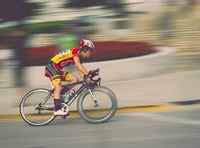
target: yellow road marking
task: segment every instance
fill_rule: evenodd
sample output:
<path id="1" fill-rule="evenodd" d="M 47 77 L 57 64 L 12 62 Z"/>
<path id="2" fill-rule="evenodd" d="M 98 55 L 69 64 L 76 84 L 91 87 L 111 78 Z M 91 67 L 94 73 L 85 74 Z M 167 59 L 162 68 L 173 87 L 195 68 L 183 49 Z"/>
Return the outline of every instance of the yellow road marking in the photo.
<path id="1" fill-rule="evenodd" d="M 172 105 L 153 105 L 151 106 L 142 106 L 130 107 L 118 108 L 117 113 L 123 113 L 140 112 L 154 111 L 167 110 L 174 110 L 180 108 L 180 106 Z M 0 121 L 13 121 L 22 120 L 21 116 L 19 115 L 21 114 L 0 114 Z M 72 111 L 71 110 L 69 118 L 70 117 L 75 117 L 79 116 L 78 112 L 76 111 Z M 45 116 L 40 116 L 41 118 L 45 118 L 47 115 Z M 35 116 L 37 117 L 31 117 L 36 119 L 39 117 Z M 98 112 L 101 113 L 101 111 Z"/>
<path id="2" fill-rule="evenodd" d="M 172 110 L 180 108 L 180 106 L 170 105 L 153 105 L 151 106 L 142 106 L 130 107 L 126 107 L 118 109 L 117 113 L 123 113 L 138 112 L 143 112 L 152 111 L 167 110 Z"/>

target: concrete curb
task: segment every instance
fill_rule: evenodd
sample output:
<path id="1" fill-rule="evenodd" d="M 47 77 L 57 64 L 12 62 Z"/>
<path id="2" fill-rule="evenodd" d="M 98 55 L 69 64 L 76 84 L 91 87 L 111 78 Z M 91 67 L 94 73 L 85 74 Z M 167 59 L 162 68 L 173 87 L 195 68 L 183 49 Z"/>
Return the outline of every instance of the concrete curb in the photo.
<path id="1" fill-rule="evenodd" d="M 173 64 L 173 49 L 168 47 L 155 47 L 158 52 L 151 54 L 143 56 L 136 57 L 124 59 L 97 62 L 89 63 L 84 63 L 85 67 L 92 70 L 93 69 L 100 68 L 100 74 L 102 78 L 103 81 L 112 81 L 125 80 L 144 77 L 146 76 L 150 76 L 156 73 L 162 72 L 170 68 Z M 25 77 L 28 86 L 40 86 L 49 84 L 49 80 L 44 76 L 44 66 L 36 66 L 34 67 L 26 67 L 25 69 L 26 79 Z M 77 71 L 76 73 L 76 68 L 72 66 L 73 67 L 67 67 L 67 70 L 72 72 L 77 74 L 78 75 Z M 11 82 L 13 82 L 13 79 L 7 79 L 10 80 L 10 81 L 8 85 L 11 85 Z M 12 67 L 6 70 L 11 72 Z"/>

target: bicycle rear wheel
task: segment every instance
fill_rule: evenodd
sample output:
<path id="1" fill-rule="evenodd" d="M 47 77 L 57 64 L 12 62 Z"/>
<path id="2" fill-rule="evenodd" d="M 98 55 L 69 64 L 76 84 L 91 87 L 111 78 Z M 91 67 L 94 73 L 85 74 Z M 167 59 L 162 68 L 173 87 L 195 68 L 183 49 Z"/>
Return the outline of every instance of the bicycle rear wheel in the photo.
<path id="1" fill-rule="evenodd" d="M 48 89 L 40 88 L 36 89 L 35 89 L 27 93 L 22 99 L 20 103 L 20 114 L 23 120 L 27 123 L 34 126 L 40 126 L 45 125 L 49 123 L 55 119 L 55 116 L 53 115 L 54 105 L 53 101 L 53 97 L 51 93 Z"/>
<path id="2" fill-rule="evenodd" d="M 99 87 L 94 87 L 92 90 L 93 95 L 88 91 L 87 90 L 82 93 L 79 98 L 77 104 L 77 108 L 80 115 L 85 121 L 96 124 L 105 122 L 111 119 L 115 114 L 117 110 L 117 99 L 113 92 L 107 88 L 102 86 L 97 86 Z M 94 98 L 97 102 L 97 104 L 95 104 Z"/>

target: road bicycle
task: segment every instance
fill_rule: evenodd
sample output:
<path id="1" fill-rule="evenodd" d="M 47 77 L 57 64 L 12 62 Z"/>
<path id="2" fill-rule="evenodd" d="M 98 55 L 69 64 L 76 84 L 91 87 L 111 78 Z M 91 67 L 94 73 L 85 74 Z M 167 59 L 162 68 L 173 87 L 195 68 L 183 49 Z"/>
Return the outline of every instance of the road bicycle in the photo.
<path id="1" fill-rule="evenodd" d="M 108 88 L 100 85 L 101 79 L 99 76 L 99 69 L 93 70 L 93 72 L 96 75 L 93 77 L 85 76 L 83 80 L 75 83 L 62 84 L 61 98 L 69 93 L 69 89 L 75 86 L 79 86 L 77 90 L 71 97 L 70 100 L 63 101 L 62 105 L 62 109 L 68 111 L 71 104 L 78 98 L 77 103 L 77 110 L 81 118 L 90 123 L 94 123 L 95 124 L 107 122 L 109 120 L 114 116 L 117 110 L 117 99 L 114 93 Z M 41 126 L 46 125 L 53 121 L 57 117 L 53 115 L 54 108 L 53 97 L 54 89 L 38 88 L 32 90 L 26 94 L 22 99 L 20 103 L 20 114 L 23 120 L 27 123 L 34 126 Z M 61 117 L 66 118 L 66 115 Z"/>

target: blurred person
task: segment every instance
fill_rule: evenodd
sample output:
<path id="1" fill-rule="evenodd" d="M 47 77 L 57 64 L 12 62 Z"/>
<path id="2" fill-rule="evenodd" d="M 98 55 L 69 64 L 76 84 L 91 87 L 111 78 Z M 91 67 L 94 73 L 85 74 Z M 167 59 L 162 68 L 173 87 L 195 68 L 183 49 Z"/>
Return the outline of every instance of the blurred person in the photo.
<path id="1" fill-rule="evenodd" d="M 3 62 L 3 56 L 2 58 L 3 54 L 2 51 L 5 47 L 4 46 L 4 37 L 2 36 L 0 36 L 0 68 Z"/>
<path id="2" fill-rule="evenodd" d="M 162 12 L 160 12 L 160 16 L 158 21 L 156 21 L 157 25 L 156 26 L 158 25 L 158 29 L 161 30 L 160 35 L 161 40 L 163 43 L 164 44 L 168 44 L 166 45 L 170 44 L 169 40 L 173 37 L 173 33 L 172 31 L 174 27 L 174 14 L 173 10 L 174 4 L 172 0 L 166 0 L 165 3 L 166 6 L 162 9 Z"/>
<path id="3" fill-rule="evenodd" d="M 56 41 L 56 45 L 57 45 L 60 51 L 65 51 L 63 50 L 69 49 L 75 47 L 77 47 L 79 44 L 79 40 L 81 39 L 79 35 L 77 35 L 77 31 L 75 31 L 75 25 L 71 24 L 67 24 L 69 25 L 65 25 L 61 27 L 61 31 L 59 36 Z"/>
<path id="4" fill-rule="evenodd" d="M 4 37 L 3 36 L 0 36 L 0 73 L 1 73 L 1 75 L 2 75 L 2 69 L 3 69 L 3 65 L 5 61 L 5 54 L 4 54 L 5 45 L 4 45 Z M 2 83 L 4 81 L 0 80 L 0 83 Z M 2 86 L 0 85 L 0 86 Z M 2 76 L 1 76 L 2 77 Z"/>
<path id="5" fill-rule="evenodd" d="M 15 77 L 17 78 L 13 79 L 16 81 L 15 84 L 16 87 L 23 87 L 25 84 L 23 79 L 24 77 L 24 72 L 25 56 L 26 58 L 25 51 L 25 46 L 27 37 L 27 33 L 25 29 L 23 24 L 19 24 L 12 28 L 11 29 L 7 36 L 8 37 L 7 42 L 7 46 L 8 44 L 9 48 L 14 50 L 16 64 L 15 71 Z"/>
<path id="6" fill-rule="evenodd" d="M 68 49 L 53 56 L 48 64 L 46 65 L 45 70 L 45 76 L 49 77 L 50 81 L 55 90 L 54 91 L 54 102 L 55 108 L 54 115 L 66 115 L 69 113 L 64 111 L 60 108 L 62 108 L 61 104 L 64 102 L 61 98 L 61 94 L 62 86 L 61 81 L 67 81 L 71 83 L 76 82 L 78 81 L 78 77 L 68 71 L 69 72 L 65 72 L 64 73 L 63 68 L 71 65 L 75 65 L 79 73 L 82 78 L 85 76 L 83 75 L 93 75 L 92 73 L 85 69 L 81 62 L 81 58 L 84 58 L 89 59 L 92 54 L 95 47 L 92 41 L 83 39 L 83 40 L 80 41 L 80 47 L 79 47 Z M 74 92 L 73 88 L 69 88 L 72 93 Z"/>
<path id="7" fill-rule="evenodd" d="M 0 79 L 1 77 L 0 82 L 1 84 L 2 82 L 2 84 L 2 85 L 6 85 L 4 84 L 3 83 L 4 81 L 6 82 L 9 82 L 4 80 L 6 80 L 8 78 L 4 77 L 9 75 L 6 74 L 4 73 L 8 71 L 5 71 L 8 67 L 9 66 L 13 66 L 13 62 L 14 56 L 13 50 L 9 49 L 6 47 L 5 38 L 4 36 L 0 36 L 0 76 L 1 74 Z M 11 74 L 12 72 L 9 71 Z M 3 86 L 4 87 L 6 86 Z"/>

